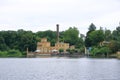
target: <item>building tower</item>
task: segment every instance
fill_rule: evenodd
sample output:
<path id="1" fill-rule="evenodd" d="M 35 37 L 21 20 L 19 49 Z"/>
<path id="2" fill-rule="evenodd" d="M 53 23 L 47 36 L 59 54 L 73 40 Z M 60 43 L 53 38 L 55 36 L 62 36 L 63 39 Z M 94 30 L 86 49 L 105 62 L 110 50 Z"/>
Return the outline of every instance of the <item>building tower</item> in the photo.
<path id="1" fill-rule="evenodd" d="M 59 24 L 56 24 L 57 32 L 57 43 L 59 43 Z"/>

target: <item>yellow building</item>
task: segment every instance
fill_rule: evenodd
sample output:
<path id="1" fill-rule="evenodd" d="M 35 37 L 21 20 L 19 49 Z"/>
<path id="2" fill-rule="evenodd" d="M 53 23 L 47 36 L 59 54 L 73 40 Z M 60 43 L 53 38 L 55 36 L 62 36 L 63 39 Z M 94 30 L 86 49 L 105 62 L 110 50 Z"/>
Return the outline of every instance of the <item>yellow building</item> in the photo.
<path id="1" fill-rule="evenodd" d="M 66 51 L 69 47 L 69 44 L 67 43 L 59 42 L 58 41 L 55 45 L 56 50 L 63 49 L 64 51 L 65 53 Z"/>
<path id="2" fill-rule="evenodd" d="M 74 49 L 76 47 L 72 46 L 69 46 L 69 43 L 59 42 L 59 24 L 56 25 L 57 31 L 56 30 L 57 34 L 56 38 L 57 36 L 57 41 L 56 42 L 58 43 L 55 43 L 55 46 L 51 46 L 51 43 L 47 41 L 47 38 L 42 38 L 40 42 L 37 43 L 37 48 L 35 52 L 31 52 L 31 54 L 28 50 L 27 48 L 27 57 L 38 56 L 42 54 L 42 55 L 46 55 L 49 54 L 49 55 L 55 52 L 55 53 L 59 53 L 59 50 L 62 49 L 63 49 L 64 53 L 66 53 L 66 50 L 70 48 L 70 49 Z"/>
<path id="3" fill-rule="evenodd" d="M 37 48 L 36 52 L 40 54 L 50 54 L 54 52 L 59 52 L 59 49 L 63 49 L 64 51 L 65 53 L 66 51 L 69 47 L 69 43 L 67 43 L 59 42 L 55 43 L 55 46 L 51 46 L 51 44 L 52 43 L 48 42 L 46 38 L 42 38 L 40 43 L 39 41 L 37 44 Z"/>
<path id="4" fill-rule="evenodd" d="M 40 42 L 38 42 L 37 45 L 37 52 L 42 53 L 50 53 L 50 47 L 51 49 L 50 42 L 48 42 L 46 38 L 44 38 L 40 40 L 42 41 Z"/>

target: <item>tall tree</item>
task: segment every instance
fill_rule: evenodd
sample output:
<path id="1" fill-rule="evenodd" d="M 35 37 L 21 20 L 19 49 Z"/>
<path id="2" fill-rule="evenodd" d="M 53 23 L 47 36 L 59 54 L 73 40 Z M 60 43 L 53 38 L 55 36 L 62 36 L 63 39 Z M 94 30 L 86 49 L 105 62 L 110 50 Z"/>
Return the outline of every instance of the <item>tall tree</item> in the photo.
<path id="1" fill-rule="evenodd" d="M 89 30 L 86 35 L 85 42 L 85 46 L 87 47 L 91 47 L 92 45 L 91 41 L 92 41 L 89 36 L 90 33 L 96 30 L 96 26 L 92 23 L 91 23 L 88 29 Z"/>
<path id="2" fill-rule="evenodd" d="M 105 35 L 104 40 L 106 41 L 110 41 L 112 39 L 112 35 L 110 30 L 105 30 L 104 33 L 104 37 Z"/>
<path id="3" fill-rule="evenodd" d="M 8 48 L 3 37 L 1 35 L 0 37 L 0 51 L 8 50 Z"/>
<path id="4" fill-rule="evenodd" d="M 69 29 L 64 32 L 64 41 L 68 43 L 70 43 L 70 45 L 75 45 L 79 38 L 79 32 L 77 28 L 75 27 L 72 28 L 71 26 Z"/>
<path id="5" fill-rule="evenodd" d="M 104 34 L 102 30 L 95 30 L 97 31 L 93 31 L 90 33 L 89 34 L 87 38 L 89 39 L 86 39 L 86 43 L 88 44 L 87 47 L 95 46 L 99 45 L 100 42 L 104 40 Z"/>
<path id="6" fill-rule="evenodd" d="M 120 32 L 120 27 L 119 25 L 116 29 L 116 30 Z"/>
<path id="7" fill-rule="evenodd" d="M 91 23 L 88 29 L 90 30 L 88 31 L 92 31 L 96 30 L 96 26 L 92 23 Z"/>
<path id="8" fill-rule="evenodd" d="M 119 26 L 115 29 L 117 30 L 114 30 L 112 34 L 113 40 L 115 40 L 120 41 L 120 27 Z"/>

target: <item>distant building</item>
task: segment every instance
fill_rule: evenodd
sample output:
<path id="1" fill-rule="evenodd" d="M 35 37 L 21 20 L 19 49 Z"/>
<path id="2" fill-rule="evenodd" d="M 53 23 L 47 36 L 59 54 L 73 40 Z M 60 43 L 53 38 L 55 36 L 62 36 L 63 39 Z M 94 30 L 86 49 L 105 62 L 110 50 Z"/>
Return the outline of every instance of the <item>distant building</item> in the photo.
<path id="1" fill-rule="evenodd" d="M 103 41 L 99 43 L 100 46 L 109 45 L 111 43 L 108 41 Z"/>
<path id="2" fill-rule="evenodd" d="M 73 45 L 69 47 L 71 48 L 69 49 L 75 49 L 75 46 Z"/>
<path id="3" fill-rule="evenodd" d="M 55 46 L 51 46 L 51 43 L 47 41 L 47 38 L 42 38 L 40 42 L 37 43 L 37 48 L 36 52 L 42 54 L 50 54 L 54 52 L 59 52 L 59 49 L 63 49 L 64 51 L 65 53 L 68 48 L 69 50 L 69 43 L 67 43 L 59 42 L 55 43 Z"/>
<path id="4" fill-rule="evenodd" d="M 41 42 L 38 42 L 37 45 L 37 50 L 36 51 L 40 50 L 39 51 L 38 53 L 49 53 L 51 49 L 50 42 L 48 42 L 46 38 L 41 39 Z"/>
<path id="5" fill-rule="evenodd" d="M 42 38 L 41 41 L 37 42 L 37 47 L 36 51 L 31 53 L 30 52 L 29 53 L 27 48 L 27 58 L 28 57 L 35 56 L 40 54 L 41 55 L 42 54 L 43 55 L 55 53 L 59 53 L 59 50 L 62 49 L 63 49 L 64 53 L 68 52 L 67 51 L 67 49 L 75 49 L 75 46 L 69 46 L 69 43 L 59 42 L 59 24 L 56 25 L 57 31 L 57 37 L 56 35 L 57 40 L 55 44 L 55 46 L 51 46 L 51 43 L 47 41 L 47 38 Z"/>

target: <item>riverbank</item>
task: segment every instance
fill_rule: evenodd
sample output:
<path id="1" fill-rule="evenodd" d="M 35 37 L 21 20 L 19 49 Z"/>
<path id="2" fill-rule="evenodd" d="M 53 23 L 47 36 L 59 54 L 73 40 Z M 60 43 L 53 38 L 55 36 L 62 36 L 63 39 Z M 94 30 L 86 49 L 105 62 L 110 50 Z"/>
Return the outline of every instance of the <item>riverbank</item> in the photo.
<path id="1" fill-rule="evenodd" d="M 0 58 L 41 58 L 54 57 L 66 57 L 79 58 L 85 57 L 94 58 L 116 58 L 120 59 L 120 54 L 111 54 L 108 56 L 98 56 L 86 55 L 83 53 L 79 54 L 81 53 L 75 53 L 71 54 L 69 53 L 63 54 L 65 53 L 53 54 L 32 54 L 28 56 L 29 55 L 25 56 L 27 55 L 18 55 L 20 56 L 16 55 L 14 54 L 16 53 L 9 53 L 12 55 L 3 55 L 5 56 L 1 55 L 3 56 L 0 55 Z M 14 52 L 13 50 L 12 52 Z M 7 52 L 7 54 L 8 54 L 8 53 Z"/>

